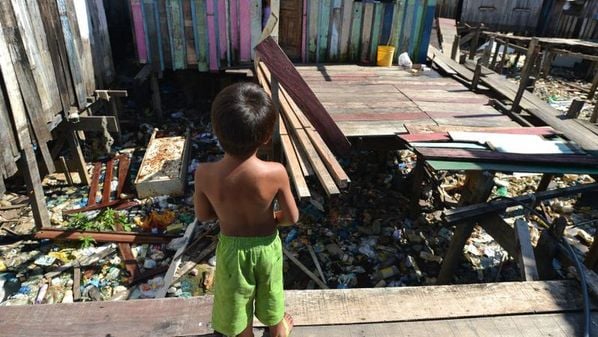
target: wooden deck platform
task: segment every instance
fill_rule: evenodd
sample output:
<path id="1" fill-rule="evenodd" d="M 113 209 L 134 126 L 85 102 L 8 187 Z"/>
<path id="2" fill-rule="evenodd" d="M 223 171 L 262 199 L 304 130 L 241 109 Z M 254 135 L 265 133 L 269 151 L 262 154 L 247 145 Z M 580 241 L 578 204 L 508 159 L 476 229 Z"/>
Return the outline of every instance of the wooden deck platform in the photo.
<path id="1" fill-rule="evenodd" d="M 397 67 L 367 67 L 355 65 L 323 65 L 319 66 L 295 66 L 299 72 L 347 137 L 360 136 L 387 136 L 407 132 L 406 125 L 451 127 L 455 129 L 465 128 L 506 127 L 520 126 L 488 104 L 489 97 L 472 92 L 460 82 L 450 77 L 444 77 L 433 70 L 423 71 L 418 76 Z"/>
<path id="2" fill-rule="evenodd" d="M 294 317 L 296 326 L 293 332 L 293 337 L 312 336 L 361 336 L 384 337 L 419 336 L 579 336 L 583 319 L 579 311 L 581 307 L 581 297 L 575 281 L 549 281 L 545 282 L 521 282 L 465 285 L 333 290 L 286 291 L 287 309 Z M 204 296 L 187 299 L 171 298 L 150 300 L 0 307 L 1 336 L 214 336 L 210 324 L 212 296 Z M 593 336 L 598 336 L 598 315 L 594 315 Z M 255 336 L 263 336 L 265 329 L 256 324 Z"/>

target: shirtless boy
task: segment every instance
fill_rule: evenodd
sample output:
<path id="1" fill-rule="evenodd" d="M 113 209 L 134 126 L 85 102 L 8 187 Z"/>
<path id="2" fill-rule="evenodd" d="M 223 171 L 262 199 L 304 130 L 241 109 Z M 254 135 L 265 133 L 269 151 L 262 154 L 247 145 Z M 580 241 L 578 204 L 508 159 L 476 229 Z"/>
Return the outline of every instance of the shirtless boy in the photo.
<path id="1" fill-rule="evenodd" d="M 211 115 L 214 132 L 225 152 L 224 158 L 217 162 L 201 164 L 195 172 L 195 192 L 194 199 L 196 216 L 201 221 L 218 218 L 220 226 L 220 235 L 216 254 L 217 258 L 212 323 L 215 330 L 227 336 L 253 336 L 252 327 L 255 306 L 255 315 L 261 322 L 270 327 L 270 337 L 286 337 L 293 325 L 292 317 L 284 311 L 282 248 L 276 225 L 295 223 L 298 219 L 298 210 L 290 189 L 289 181 L 285 168 L 279 163 L 261 161 L 256 155 L 258 147 L 268 142 L 272 136 L 276 115 L 271 99 L 258 85 L 251 83 L 240 83 L 228 87 L 221 91 L 213 102 Z M 273 203 L 277 199 L 281 210 L 273 213 Z"/>

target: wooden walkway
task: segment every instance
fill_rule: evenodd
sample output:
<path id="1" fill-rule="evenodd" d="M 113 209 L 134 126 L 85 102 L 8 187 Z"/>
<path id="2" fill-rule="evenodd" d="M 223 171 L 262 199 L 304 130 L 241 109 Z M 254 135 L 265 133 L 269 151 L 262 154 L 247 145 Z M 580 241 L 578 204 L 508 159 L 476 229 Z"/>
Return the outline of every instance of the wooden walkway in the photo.
<path id="1" fill-rule="evenodd" d="M 409 125 L 422 126 L 437 126 L 450 127 L 454 130 L 491 127 L 518 127 L 519 125 L 489 105 L 487 96 L 474 93 L 455 79 L 442 76 L 432 70 L 426 71 L 416 75 L 396 67 L 367 67 L 355 65 L 324 65 L 320 66 L 295 66 L 299 72 L 347 137 L 356 136 L 386 136 L 407 132 Z"/>
<path id="2" fill-rule="evenodd" d="M 576 281 L 547 281 L 441 286 L 332 290 L 302 290 L 286 292 L 287 310 L 292 314 L 297 325 L 293 332 L 293 337 L 310 336 L 366 336 L 379 337 L 426 336 L 578 336 L 583 318 L 579 313 L 581 301 Z M 1 336 L 214 336 L 210 324 L 212 296 L 204 296 L 187 299 L 173 298 L 108 302 L 0 307 Z M 256 323 L 256 336 L 264 336 L 264 328 Z M 598 326 L 593 322 L 593 329 L 598 333 Z"/>

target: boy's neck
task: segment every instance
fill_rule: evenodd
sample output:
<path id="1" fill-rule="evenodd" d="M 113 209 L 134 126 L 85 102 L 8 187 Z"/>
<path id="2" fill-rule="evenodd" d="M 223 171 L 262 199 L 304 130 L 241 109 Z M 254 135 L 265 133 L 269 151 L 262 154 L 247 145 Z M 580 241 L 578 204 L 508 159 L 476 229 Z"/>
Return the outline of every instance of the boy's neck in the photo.
<path id="1" fill-rule="evenodd" d="M 231 163 L 236 164 L 240 164 L 249 160 L 253 159 L 257 159 L 257 150 L 250 155 L 246 157 L 241 157 L 230 155 L 232 154 L 225 153 L 223 159 L 224 160 Z"/>

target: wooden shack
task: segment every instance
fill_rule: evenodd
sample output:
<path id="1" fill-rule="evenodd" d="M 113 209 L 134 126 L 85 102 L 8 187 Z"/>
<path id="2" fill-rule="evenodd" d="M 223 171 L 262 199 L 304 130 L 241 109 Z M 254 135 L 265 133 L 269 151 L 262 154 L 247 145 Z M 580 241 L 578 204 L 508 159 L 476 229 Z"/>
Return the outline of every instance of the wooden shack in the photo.
<path id="1" fill-rule="evenodd" d="M 86 169 L 76 133 L 77 128 L 69 120 L 72 116 L 76 116 L 90 105 L 96 90 L 108 85 L 115 77 L 105 14 L 102 0 L 45 0 L 41 1 L 7 0 L 0 2 L 0 68 L 1 72 L 0 113 L 0 193 L 5 192 L 4 179 L 12 177 L 19 169 L 15 163 L 21 158 L 21 170 L 30 191 L 36 226 L 50 225 L 40 181 L 44 173 L 52 173 L 55 169 L 54 160 L 61 147 L 55 147 L 51 152 L 48 143 L 54 139 L 60 138 L 59 144 L 70 144 L 82 181 L 86 183 Z M 38 168 L 35 150 L 40 154 L 43 165 Z M 81 117 L 81 126 L 87 125 Z"/>
<path id="2" fill-rule="evenodd" d="M 533 33 L 536 29 L 543 3 L 543 0 L 510 0 L 498 2 L 490 0 L 463 0 L 461 11 L 460 21 L 473 25 L 483 24 L 493 30 L 526 33 Z"/>
<path id="3" fill-rule="evenodd" d="M 254 55 L 253 49 L 259 41 L 264 23 L 270 13 L 280 19 L 272 33 L 292 60 L 308 63 L 356 62 L 374 63 L 378 44 L 392 44 L 400 51 L 408 51 L 415 62 L 424 62 L 430 35 L 436 0 L 361 1 L 347 0 L 274 0 L 270 1 L 256 0 L 130 0 L 132 24 L 138 59 L 141 64 L 151 63 L 155 71 L 167 69 L 197 69 L 201 71 L 215 71 L 233 67 L 250 65 Z"/>
<path id="4" fill-rule="evenodd" d="M 542 36 L 587 39 L 598 39 L 598 0 L 567 1 L 563 0 L 545 0 L 540 21 L 537 32 Z"/>

